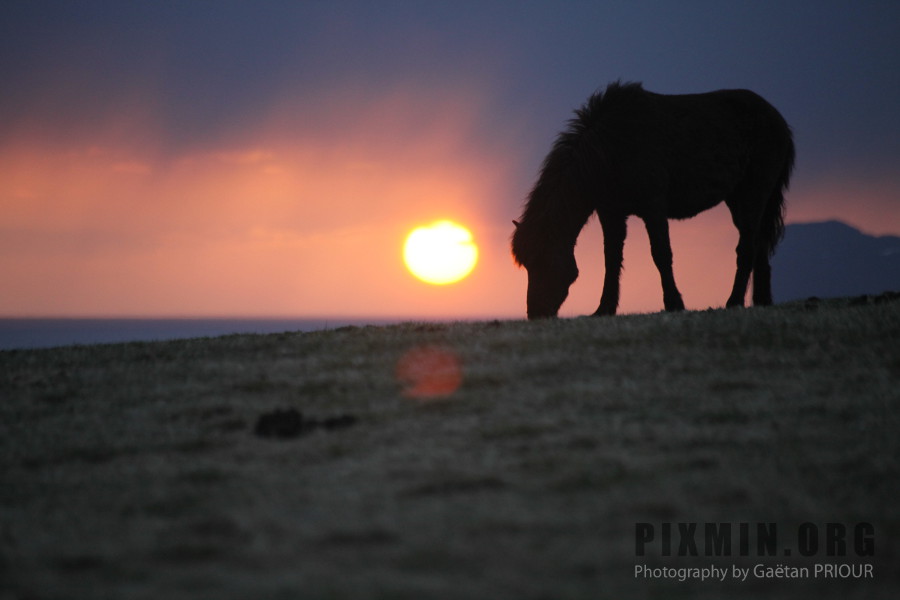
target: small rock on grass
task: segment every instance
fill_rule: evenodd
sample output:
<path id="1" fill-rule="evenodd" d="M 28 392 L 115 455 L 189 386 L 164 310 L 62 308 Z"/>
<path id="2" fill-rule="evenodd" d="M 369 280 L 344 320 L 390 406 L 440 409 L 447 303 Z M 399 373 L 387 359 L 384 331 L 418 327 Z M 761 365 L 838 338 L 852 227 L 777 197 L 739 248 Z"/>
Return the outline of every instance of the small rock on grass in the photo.
<path id="1" fill-rule="evenodd" d="M 301 412 L 294 409 L 280 409 L 262 414 L 257 421 L 254 431 L 257 436 L 266 438 L 291 439 L 320 428 L 331 431 L 346 428 L 356 423 L 358 419 L 355 415 L 346 414 L 321 420 L 305 417 Z"/>

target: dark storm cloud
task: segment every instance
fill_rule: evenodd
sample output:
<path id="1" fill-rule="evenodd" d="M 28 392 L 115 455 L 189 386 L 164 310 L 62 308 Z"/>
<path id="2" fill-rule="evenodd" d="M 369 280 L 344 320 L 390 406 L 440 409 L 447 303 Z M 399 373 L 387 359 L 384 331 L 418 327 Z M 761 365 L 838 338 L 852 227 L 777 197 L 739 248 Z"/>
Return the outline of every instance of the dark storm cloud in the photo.
<path id="1" fill-rule="evenodd" d="M 4 92 L 0 98 L 0 123 L 6 131 L 23 122 L 66 131 L 94 128 L 115 108 L 149 101 L 168 138 L 186 144 L 214 140 L 266 110 L 274 98 L 292 95 L 299 103 L 335 85 L 353 82 L 360 90 L 375 90 L 408 81 L 436 85 L 473 80 L 489 85 L 492 103 L 484 125 L 528 118 L 534 146 L 541 149 L 577 105 L 595 89 L 616 78 L 643 80 L 647 88 L 668 94 L 725 87 L 749 87 L 770 98 L 796 127 L 804 168 L 897 159 L 900 154 L 900 124 L 895 107 L 900 105 L 900 47 L 895 39 L 900 7 L 896 2 L 757 2 L 749 3 L 687 2 L 91 2 L 13 2 L 4 4 L 0 64 Z"/>

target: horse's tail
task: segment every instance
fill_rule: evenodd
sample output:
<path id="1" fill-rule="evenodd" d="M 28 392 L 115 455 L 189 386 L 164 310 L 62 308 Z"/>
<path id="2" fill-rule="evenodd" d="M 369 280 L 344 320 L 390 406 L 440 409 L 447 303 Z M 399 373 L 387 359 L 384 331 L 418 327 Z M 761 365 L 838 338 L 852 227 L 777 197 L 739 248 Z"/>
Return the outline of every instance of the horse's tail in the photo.
<path id="1" fill-rule="evenodd" d="M 760 230 L 762 240 L 765 245 L 769 256 L 773 255 L 776 248 L 784 234 L 784 223 L 785 207 L 784 192 L 788 189 L 791 175 L 794 166 L 795 156 L 795 149 L 790 128 L 787 132 L 787 153 L 776 185 L 765 207 Z"/>

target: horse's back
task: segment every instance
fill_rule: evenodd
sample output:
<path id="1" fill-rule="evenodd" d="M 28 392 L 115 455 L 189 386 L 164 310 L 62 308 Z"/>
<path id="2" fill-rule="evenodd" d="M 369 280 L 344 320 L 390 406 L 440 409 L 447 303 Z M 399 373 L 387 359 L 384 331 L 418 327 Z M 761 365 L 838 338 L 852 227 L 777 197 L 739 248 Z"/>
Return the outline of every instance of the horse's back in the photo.
<path id="1" fill-rule="evenodd" d="M 622 190 L 632 196 L 645 196 L 654 207 L 659 197 L 666 196 L 666 217 L 680 219 L 689 218 L 720 203 L 758 171 L 781 168 L 776 164 L 792 145 L 790 129 L 780 113 L 760 95 L 746 89 L 729 89 L 696 94 L 668 95 L 639 90 L 644 94 L 621 95 L 620 102 L 631 101 L 631 106 L 609 111 L 610 117 L 618 116 L 609 126 L 614 132 L 610 140 L 629 140 L 618 144 L 618 171 L 625 179 Z M 634 214 L 641 215 L 643 202 L 634 206 Z"/>

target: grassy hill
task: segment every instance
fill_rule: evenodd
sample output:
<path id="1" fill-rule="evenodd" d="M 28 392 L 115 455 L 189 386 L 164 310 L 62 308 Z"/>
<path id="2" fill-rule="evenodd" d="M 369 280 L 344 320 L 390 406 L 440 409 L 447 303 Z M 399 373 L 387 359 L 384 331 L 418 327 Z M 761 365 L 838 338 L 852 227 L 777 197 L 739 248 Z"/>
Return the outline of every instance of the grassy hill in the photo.
<path id="1" fill-rule="evenodd" d="M 516 598 L 798 597 L 895 598 L 900 594 L 900 502 L 900 300 L 886 297 L 795 303 L 770 308 L 527 322 L 518 321 L 349 328 L 327 331 L 0 352 L 0 598 Z M 662 523 L 706 524 L 777 523 L 777 555 L 740 555 L 705 557 L 702 532 L 699 556 L 663 556 Z M 875 580 L 752 578 L 744 582 L 635 578 L 635 565 L 670 568 L 812 566 L 818 563 L 872 564 Z M 844 556 L 826 556 L 826 522 L 852 527 L 861 521 L 873 524 L 875 555 L 858 557 L 851 536 Z M 819 531 L 820 545 L 812 557 L 799 556 L 798 528 L 808 521 Z M 635 525 L 653 523 L 657 536 L 644 557 L 635 556 Z M 423 362 L 409 357 L 415 348 L 427 348 Z M 449 395 L 425 397 L 431 384 Z"/>

